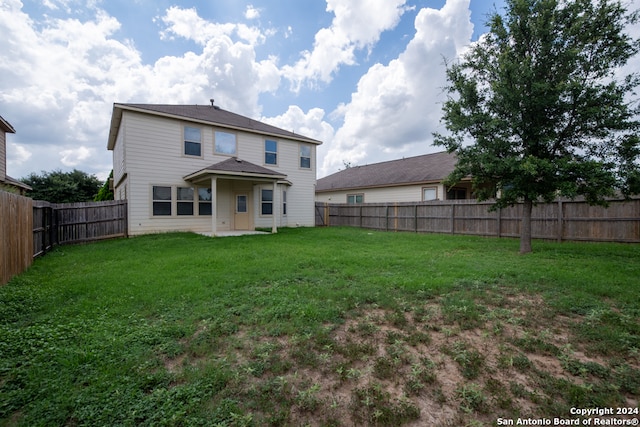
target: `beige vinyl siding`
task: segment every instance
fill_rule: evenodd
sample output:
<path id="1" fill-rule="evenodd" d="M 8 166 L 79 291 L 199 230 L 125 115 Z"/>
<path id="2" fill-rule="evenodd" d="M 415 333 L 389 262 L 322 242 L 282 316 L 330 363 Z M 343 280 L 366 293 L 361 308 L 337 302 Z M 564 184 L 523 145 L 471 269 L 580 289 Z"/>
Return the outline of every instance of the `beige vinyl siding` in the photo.
<path id="1" fill-rule="evenodd" d="M 6 176 L 6 134 L 4 131 L 0 131 L 0 180 L 5 180 Z"/>
<path id="2" fill-rule="evenodd" d="M 322 192 L 316 194 L 316 201 L 332 203 L 347 203 L 347 194 L 364 194 L 364 203 L 406 202 L 422 201 L 423 188 L 428 187 L 437 187 L 437 199 L 444 200 L 446 195 L 442 184 L 419 184 L 417 185 L 412 185 L 376 188 L 364 188 L 349 190 L 330 192 Z"/>
<path id="3" fill-rule="evenodd" d="M 191 187 L 189 183 L 185 182 L 182 177 L 196 170 L 201 169 L 209 165 L 205 159 L 186 157 L 182 155 L 183 146 L 182 135 L 183 123 L 177 120 L 170 120 L 133 112 L 123 112 L 122 126 L 126 134 L 126 168 L 129 186 L 128 191 L 130 226 L 129 234 L 133 235 L 169 231 L 184 231 L 205 232 L 211 230 L 211 216 L 183 216 L 177 218 L 175 206 L 176 187 Z M 172 187 L 173 203 L 172 216 L 162 217 L 152 215 L 152 189 L 154 185 Z"/>
<path id="4" fill-rule="evenodd" d="M 124 110 L 120 129 L 114 149 L 114 179 L 116 183 L 126 174 L 127 178 L 121 185 L 127 185 L 126 191 L 117 191 L 118 195 L 125 192 L 129 203 L 129 235 L 169 231 L 189 231 L 206 233 L 211 231 L 211 216 L 177 216 L 175 210 L 175 187 L 188 187 L 193 185 L 184 181 L 182 177 L 231 157 L 214 154 L 213 132 L 218 128 L 200 124 L 202 132 L 202 158 L 183 156 L 183 126 L 188 122 Z M 299 142 L 278 138 L 278 165 L 267 165 L 269 169 L 285 174 L 292 185 L 286 187 L 288 216 L 282 218 L 281 185 L 276 192 L 274 203 L 278 203 L 278 226 L 287 225 L 314 226 L 314 196 L 316 147 L 312 143 L 312 169 L 299 169 Z M 247 181 L 233 181 L 217 178 L 217 203 L 213 203 L 217 213 L 217 230 L 232 230 L 235 207 L 235 192 L 244 191 L 250 196 L 253 215 L 252 225 L 259 227 L 272 227 L 272 216 L 259 216 L 259 187 L 264 184 L 254 185 Z M 237 157 L 258 165 L 264 165 L 264 136 L 235 130 L 237 145 Z M 171 186 L 174 197 L 174 208 L 171 216 L 161 217 L 152 215 L 152 185 Z"/>

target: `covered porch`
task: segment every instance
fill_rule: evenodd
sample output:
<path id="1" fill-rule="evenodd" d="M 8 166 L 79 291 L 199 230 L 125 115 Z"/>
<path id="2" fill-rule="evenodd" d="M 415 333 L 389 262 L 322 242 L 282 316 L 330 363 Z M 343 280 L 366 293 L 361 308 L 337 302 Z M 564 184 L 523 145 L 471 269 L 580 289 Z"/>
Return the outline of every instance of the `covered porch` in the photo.
<path id="1" fill-rule="evenodd" d="M 255 231 L 257 220 L 265 221 L 259 214 L 260 206 L 264 201 L 259 199 L 259 193 L 253 189 L 257 186 L 263 191 L 270 188 L 273 199 L 270 204 L 271 232 L 276 234 L 280 212 L 280 204 L 276 202 L 275 198 L 278 193 L 278 186 L 282 184 L 289 185 L 286 175 L 240 159 L 233 157 L 185 176 L 184 180 L 200 187 L 210 187 L 212 204 L 211 215 L 211 232 L 206 234 L 213 236 L 223 236 Z"/>

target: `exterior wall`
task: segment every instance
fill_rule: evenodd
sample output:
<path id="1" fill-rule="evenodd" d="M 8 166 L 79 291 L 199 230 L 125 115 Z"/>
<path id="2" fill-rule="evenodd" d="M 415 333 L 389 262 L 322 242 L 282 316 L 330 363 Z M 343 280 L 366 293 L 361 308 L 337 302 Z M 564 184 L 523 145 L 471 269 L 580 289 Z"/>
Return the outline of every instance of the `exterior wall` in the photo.
<path id="1" fill-rule="evenodd" d="M 184 182 L 183 177 L 229 158 L 230 156 L 214 154 L 214 127 L 124 110 L 113 153 L 115 193 L 117 199 L 126 198 L 129 202 L 129 235 L 171 231 L 189 231 L 207 233 L 212 230 L 211 216 L 198 216 L 196 200 L 193 216 L 177 216 L 175 208 L 176 187 L 193 187 L 192 183 Z M 288 212 L 285 218 L 279 215 L 277 225 L 296 224 L 303 226 L 314 226 L 314 188 L 316 177 L 316 144 L 310 144 L 312 155 L 311 169 L 299 169 L 299 142 L 284 139 L 270 138 L 278 141 L 278 165 L 264 164 L 264 136 L 236 130 L 237 157 L 241 159 L 287 175 L 287 180 L 293 184 L 287 187 Z M 261 216 L 259 207 L 260 187 L 266 185 L 272 188 L 271 183 L 224 179 L 219 177 L 216 185 L 217 201 L 214 205 L 217 215 L 217 229 L 222 231 L 234 229 L 235 194 L 242 191 L 248 194 L 253 217 L 250 227 L 272 227 L 272 216 Z M 153 185 L 172 186 L 174 208 L 170 217 L 152 216 L 152 189 Z M 183 156 L 183 129 L 185 125 L 201 128 L 202 158 Z M 279 203 L 277 212 L 281 213 L 281 188 L 280 184 L 273 203 Z"/>
<path id="2" fill-rule="evenodd" d="M 422 201 L 424 187 L 437 187 L 437 199 L 442 200 L 446 199 L 446 191 L 442 184 L 433 183 L 431 184 L 424 184 L 390 187 L 357 189 L 344 191 L 326 192 L 316 193 L 316 201 L 320 202 L 337 203 L 347 203 L 347 195 L 354 194 L 364 194 L 364 203 L 404 202 L 409 202 Z"/>
<path id="3" fill-rule="evenodd" d="M 6 133 L 2 130 L 0 130 L 0 181 L 4 181 L 6 177 Z"/>

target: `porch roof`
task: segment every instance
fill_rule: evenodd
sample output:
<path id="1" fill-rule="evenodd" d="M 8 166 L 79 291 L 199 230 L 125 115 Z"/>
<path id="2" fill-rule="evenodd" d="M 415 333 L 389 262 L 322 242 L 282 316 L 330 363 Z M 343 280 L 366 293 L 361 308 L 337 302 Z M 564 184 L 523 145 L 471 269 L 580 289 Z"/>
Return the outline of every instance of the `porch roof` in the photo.
<path id="1" fill-rule="evenodd" d="M 287 175 L 272 170 L 235 157 L 233 157 L 192 173 L 182 178 L 186 181 L 196 182 L 212 176 L 240 179 L 248 179 L 270 181 L 285 180 Z"/>

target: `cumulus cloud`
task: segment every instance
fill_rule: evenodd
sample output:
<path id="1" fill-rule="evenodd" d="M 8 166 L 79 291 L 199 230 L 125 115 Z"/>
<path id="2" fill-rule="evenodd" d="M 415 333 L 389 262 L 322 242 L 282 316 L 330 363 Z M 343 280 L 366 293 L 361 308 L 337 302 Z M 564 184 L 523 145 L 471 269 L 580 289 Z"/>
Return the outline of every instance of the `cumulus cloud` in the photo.
<path id="1" fill-rule="evenodd" d="M 165 15 L 161 19 L 168 27 L 160 34 L 165 38 L 170 38 L 177 36 L 192 40 L 204 46 L 210 40 L 219 37 L 235 35 L 251 45 L 255 45 L 265 42 L 265 37 L 260 29 L 255 27 L 250 27 L 244 24 L 226 23 L 213 23 L 203 19 L 198 14 L 195 8 L 184 9 L 177 6 L 172 6 L 167 10 Z"/>
<path id="2" fill-rule="evenodd" d="M 403 53 L 386 65 L 375 64 L 361 77 L 349 103 L 341 106 L 333 113 L 344 118 L 343 124 L 336 132 L 321 166 L 321 174 L 334 172 L 347 161 L 356 164 L 367 163 L 420 154 L 435 150 L 430 147 L 431 133 L 438 128 L 440 115 L 438 102 L 443 100 L 442 89 L 446 82 L 444 58 L 452 59 L 470 43 L 473 27 L 470 20 L 469 0 L 448 0 L 442 9 L 438 10 L 426 8 L 419 11 L 415 20 L 415 35 Z"/>
<path id="3" fill-rule="evenodd" d="M 256 8 L 252 5 L 248 5 L 245 12 L 245 18 L 249 20 L 258 19 L 260 16 L 260 10 Z"/>
<path id="4" fill-rule="evenodd" d="M 61 160 L 62 164 L 68 167 L 74 167 L 78 165 L 91 158 L 93 149 L 83 146 L 79 147 L 60 151 Z"/>
<path id="5" fill-rule="evenodd" d="M 57 17 L 28 15 L 19 0 L 3 0 L 0 9 L 0 32 L 3 36 L 3 47 L 0 51 L 0 112 L 18 131 L 8 136 L 8 174 L 19 178 L 32 172 L 73 166 L 104 178 L 111 168 L 111 154 L 105 147 L 113 102 L 184 103 L 206 103 L 211 97 L 222 107 L 325 142 L 318 150 L 319 177 L 337 171 L 346 162 L 364 164 L 440 150 L 431 146 L 431 132 L 440 130 L 442 88 L 446 85 L 444 59 L 454 60 L 471 42 L 473 28 L 470 18 L 470 0 L 447 0 L 442 9 L 424 8 L 418 11 L 400 53 L 367 68 L 358 62 L 380 48 L 383 33 L 396 29 L 403 18 L 409 20 L 407 0 L 326 0 L 326 8 L 331 24 L 310 33 L 314 42 L 291 59 L 290 52 L 274 49 L 301 41 L 291 26 L 278 32 L 260 27 L 260 21 L 267 12 L 250 4 L 239 18 L 246 23 L 213 22 L 200 16 L 195 8 L 170 7 L 156 16 L 155 23 L 161 27 L 157 43 L 174 47 L 183 43 L 190 48 L 145 63 L 135 40 L 125 38 L 121 22 L 100 8 L 101 1 L 48 0 L 42 5 Z M 289 108 L 280 115 L 266 117 L 259 102 L 266 93 L 279 101 L 290 96 Z M 346 67 L 361 74 L 356 87 L 338 86 L 337 78 Z M 314 99 L 302 98 L 310 93 L 326 100 L 337 92 L 346 93 L 341 105 L 330 104 L 318 109 Z M 635 57 L 627 69 L 636 72 L 640 57 Z M 632 0 L 630 9 L 640 8 L 640 0 Z M 639 33 L 638 26 L 628 29 L 636 38 Z M 76 13 L 81 3 L 86 13 Z M 320 87 L 325 91 L 306 91 Z M 306 110 L 294 104 L 307 105 Z"/>
<path id="6" fill-rule="evenodd" d="M 314 85 L 319 81 L 325 83 L 330 82 L 334 73 L 343 65 L 355 65 L 355 50 L 368 47 L 378 41 L 382 32 L 394 28 L 398 23 L 403 13 L 408 9 L 404 7 L 405 0 L 327 0 L 327 11 L 334 13 L 334 18 L 330 27 L 321 29 L 316 33 L 313 50 L 301 52 L 302 58 L 293 65 L 285 65 L 282 70 L 284 75 L 290 82 L 294 91 L 299 91 L 304 84 Z"/>
<path id="7" fill-rule="evenodd" d="M 257 60 L 254 47 L 265 39 L 258 29 L 239 24 L 214 24 L 203 20 L 191 9 L 169 8 L 162 20 L 166 26 L 162 37 L 178 37 L 194 41 L 202 48 L 197 52 L 187 52 L 179 56 L 163 56 L 153 64 L 145 65 L 133 41 L 116 39 L 122 24 L 100 9 L 95 9 L 93 18 L 83 21 L 71 18 L 34 20 L 22 10 L 23 4 L 17 0 L 6 0 L 0 10 L 0 31 L 5 37 L 3 48 L 0 52 L 0 107 L 4 116 L 19 131 L 8 139 L 21 149 L 16 153 L 9 153 L 8 172 L 20 177 L 32 171 L 74 166 L 84 162 L 88 173 L 104 174 L 103 168 L 111 168 L 111 155 L 105 148 L 111 111 L 113 102 L 182 103 L 206 103 L 212 96 L 224 108 L 254 117 L 260 116 L 258 98 L 261 93 L 275 91 L 281 83 L 275 57 Z M 64 7 L 67 3 L 60 1 L 50 3 L 49 7 Z M 24 161 L 28 152 L 33 153 L 28 164 Z"/>

